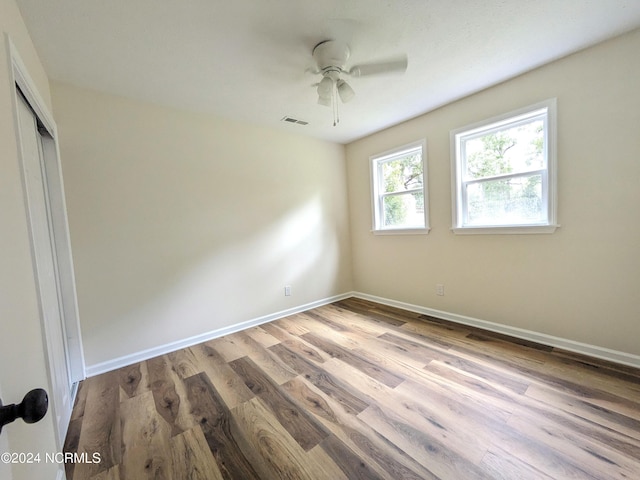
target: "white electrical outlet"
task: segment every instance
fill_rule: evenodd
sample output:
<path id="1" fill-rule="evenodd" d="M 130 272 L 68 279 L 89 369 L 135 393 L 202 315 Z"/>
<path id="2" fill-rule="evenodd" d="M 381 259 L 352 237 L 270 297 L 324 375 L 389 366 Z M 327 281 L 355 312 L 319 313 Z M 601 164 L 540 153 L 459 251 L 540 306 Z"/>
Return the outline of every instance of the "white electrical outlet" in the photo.
<path id="1" fill-rule="evenodd" d="M 436 294 L 439 296 L 444 296 L 444 285 L 442 284 L 436 284 Z"/>
<path id="2" fill-rule="evenodd" d="M 291 296 L 291 287 L 290 285 L 286 285 L 284 288 L 284 295 L 287 296 Z"/>

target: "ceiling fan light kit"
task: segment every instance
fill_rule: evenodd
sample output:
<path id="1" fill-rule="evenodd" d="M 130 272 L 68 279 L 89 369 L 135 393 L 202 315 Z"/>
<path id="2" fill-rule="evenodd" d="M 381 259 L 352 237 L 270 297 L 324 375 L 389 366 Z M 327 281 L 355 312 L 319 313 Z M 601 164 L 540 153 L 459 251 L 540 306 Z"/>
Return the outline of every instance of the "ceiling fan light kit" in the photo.
<path id="1" fill-rule="evenodd" d="M 337 81 L 336 87 L 339 95 L 342 102 L 346 103 L 352 99 L 355 95 L 355 92 L 348 83 L 341 79 Z"/>
<path id="2" fill-rule="evenodd" d="M 341 77 L 347 75 L 357 77 L 397 72 L 402 73 L 406 70 L 408 63 L 406 55 L 388 61 L 354 65 L 349 69 L 345 68 L 350 55 L 350 49 L 346 43 L 334 40 L 326 40 L 316 45 L 311 53 L 317 68 L 313 73 L 322 75 L 321 81 L 317 84 L 318 104 L 333 108 L 334 126 L 339 123 L 338 96 L 343 103 L 348 102 L 354 98 L 356 91 Z"/>

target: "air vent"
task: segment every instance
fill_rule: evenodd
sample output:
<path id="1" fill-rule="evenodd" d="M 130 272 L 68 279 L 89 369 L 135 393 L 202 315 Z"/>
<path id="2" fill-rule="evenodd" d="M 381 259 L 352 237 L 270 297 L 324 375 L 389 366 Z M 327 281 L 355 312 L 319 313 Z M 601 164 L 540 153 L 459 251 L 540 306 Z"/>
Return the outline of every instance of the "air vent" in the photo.
<path id="1" fill-rule="evenodd" d="M 281 119 L 281 121 L 297 124 L 304 125 L 308 125 L 308 122 L 301 120 L 296 119 L 288 116 L 286 116 Z"/>

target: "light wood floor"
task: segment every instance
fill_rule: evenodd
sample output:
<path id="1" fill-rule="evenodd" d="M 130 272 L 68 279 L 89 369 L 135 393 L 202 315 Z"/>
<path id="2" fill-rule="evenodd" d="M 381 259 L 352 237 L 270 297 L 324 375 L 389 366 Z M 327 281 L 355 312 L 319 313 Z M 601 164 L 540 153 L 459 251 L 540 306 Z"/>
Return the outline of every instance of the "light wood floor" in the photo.
<path id="1" fill-rule="evenodd" d="M 68 464 L 68 479 L 132 480 L 145 479 L 325 479 L 329 480 L 362 479 L 640 479 L 640 371 L 520 341 L 356 299 L 348 299 L 85 380 L 80 386 L 65 448 L 68 452 L 100 453 L 101 462 Z"/>

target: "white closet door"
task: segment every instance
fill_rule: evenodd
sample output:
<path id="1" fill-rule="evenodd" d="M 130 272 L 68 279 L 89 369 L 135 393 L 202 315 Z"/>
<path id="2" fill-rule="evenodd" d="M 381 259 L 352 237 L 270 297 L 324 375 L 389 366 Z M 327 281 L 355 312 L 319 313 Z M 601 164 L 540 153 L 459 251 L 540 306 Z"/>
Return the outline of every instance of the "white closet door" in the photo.
<path id="1" fill-rule="evenodd" d="M 55 422 L 59 439 L 65 436 L 72 408 L 71 401 L 72 382 L 70 378 L 63 319 L 61 299 L 50 213 L 43 160 L 42 139 L 38 130 L 37 119 L 22 97 L 18 94 L 18 117 L 25 178 L 25 187 L 27 196 L 34 262 L 40 299 L 41 316 L 46 343 L 46 351 L 51 383 L 51 391 L 49 391 L 51 414 L 55 415 Z"/>

